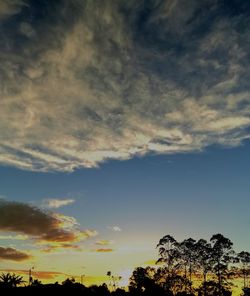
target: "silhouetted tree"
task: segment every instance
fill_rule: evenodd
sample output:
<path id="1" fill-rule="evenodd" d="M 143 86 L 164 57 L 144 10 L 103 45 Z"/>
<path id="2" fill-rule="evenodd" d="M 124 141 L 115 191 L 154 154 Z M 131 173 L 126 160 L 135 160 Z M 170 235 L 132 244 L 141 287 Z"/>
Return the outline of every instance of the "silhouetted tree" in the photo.
<path id="1" fill-rule="evenodd" d="M 200 239 L 196 244 L 196 252 L 197 256 L 196 259 L 196 263 L 198 266 L 203 276 L 203 288 L 204 296 L 206 296 L 207 295 L 206 290 L 207 274 L 211 271 L 212 271 L 213 264 L 212 257 L 212 247 L 210 243 L 203 239 Z"/>
<path id="2" fill-rule="evenodd" d="M 218 283 L 212 280 L 206 282 L 206 295 L 209 296 L 219 296 L 218 291 Z M 228 290 L 227 287 L 221 287 L 221 293 L 220 295 L 226 296 L 230 296 L 232 294 L 231 291 Z M 203 296 L 204 294 L 203 295 L 204 289 L 203 291 L 203 286 L 197 289 L 198 295 L 199 296 Z"/>
<path id="3" fill-rule="evenodd" d="M 109 278 L 109 285 L 111 290 L 115 291 L 117 288 L 118 283 L 117 282 L 121 280 L 121 277 L 120 276 L 116 276 L 112 275 L 111 271 L 109 271 L 108 270 L 107 275 Z"/>
<path id="4" fill-rule="evenodd" d="M 88 296 L 91 295 L 95 296 L 93 295 L 99 295 L 106 296 L 110 295 L 110 293 L 106 284 L 102 284 L 101 286 L 93 285 L 91 285 L 88 289 L 87 287 L 87 291 L 86 295 Z"/>
<path id="5" fill-rule="evenodd" d="M 23 279 L 23 277 L 15 274 L 6 273 L 2 273 L 0 276 L 0 282 L 3 287 L 10 288 L 14 288 L 21 284 L 25 282 Z"/>
<path id="6" fill-rule="evenodd" d="M 31 286 L 37 287 L 42 285 L 42 282 L 40 280 L 36 279 L 34 279 L 31 284 Z"/>
<path id="7" fill-rule="evenodd" d="M 245 251 L 241 251 L 243 252 L 238 253 L 237 257 L 239 261 L 242 265 L 241 270 L 243 277 L 244 287 L 243 287 L 244 289 L 247 288 L 246 282 L 247 284 L 247 278 L 250 273 L 249 267 L 250 263 L 250 253 Z"/>
<path id="8" fill-rule="evenodd" d="M 180 267 L 180 261 L 181 255 L 179 249 L 179 245 L 177 241 L 170 235 L 167 235 L 160 239 L 160 240 L 157 246 L 159 253 L 160 258 L 158 259 L 156 263 L 164 263 L 166 267 L 166 271 L 167 275 L 176 274 L 177 271 Z"/>
<path id="9" fill-rule="evenodd" d="M 187 272 L 189 275 L 189 282 L 188 280 L 189 286 L 189 290 L 191 293 L 192 289 L 192 276 L 195 266 L 197 254 L 196 253 L 196 242 L 194 239 L 190 238 L 188 239 L 186 239 L 179 244 L 180 253 L 183 264 L 184 271 L 184 275 L 187 279 Z"/>
<path id="10" fill-rule="evenodd" d="M 190 285 L 189 281 L 186 277 L 176 273 L 168 273 L 168 271 L 166 267 L 161 267 L 156 270 L 154 277 L 155 282 L 164 289 L 167 294 L 168 292 L 168 295 L 174 295 L 178 292 L 182 292 L 186 291 L 186 287 Z"/>
<path id="11" fill-rule="evenodd" d="M 210 240 L 212 244 L 212 253 L 213 269 L 216 275 L 218 283 L 218 292 L 217 290 L 218 295 L 224 295 L 222 294 L 223 286 L 225 289 L 227 275 L 228 265 L 229 263 L 233 262 L 234 258 L 235 258 L 233 249 L 232 248 L 233 244 L 230 239 L 229 239 L 225 237 L 221 234 L 216 234 L 212 236 Z"/>
<path id="12" fill-rule="evenodd" d="M 243 296 L 250 296 L 250 288 L 246 287 L 247 288 L 243 288 Z"/>
<path id="13" fill-rule="evenodd" d="M 73 277 L 69 278 L 68 278 L 62 282 L 63 287 L 64 286 L 71 287 L 75 284 L 75 278 Z"/>
<path id="14" fill-rule="evenodd" d="M 147 286 L 151 285 L 153 281 L 153 277 L 154 269 L 150 267 L 145 268 L 141 267 L 137 267 L 133 272 L 131 278 L 130 276 L 129 286 L 130 290 L 135 290 L 138 292 L 143 292 L 147 287 Z"/>

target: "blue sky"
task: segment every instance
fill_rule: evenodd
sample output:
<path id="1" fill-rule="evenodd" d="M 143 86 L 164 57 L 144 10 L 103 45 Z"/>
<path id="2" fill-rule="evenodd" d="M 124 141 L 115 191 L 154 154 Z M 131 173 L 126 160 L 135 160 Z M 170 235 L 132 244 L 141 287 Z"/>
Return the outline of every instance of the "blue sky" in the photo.
<path id="1" fill-rule="evenodd" d="M 0 172 L 1 182 L 1 194 L 8 199 L 34 204 L 38 206 L 42 205 L 43 200 L 55 198 L 62 199 L 75 198 L 75 203 L 59 210 L 63 213 L 75 217 L 84 227 L 97 229 L 106 236 L 109 236 L 107 226 L 119 225 L 127 239 L 143 239 L 152 241 L 152 235 L 155 240 L 155 245 L 162 234 L 170 233 L 182 239 L 188 236 L 209 238 L 214 232 L 221 232 L 228 236 L 235 242 L 238 249 L 248 249 L 250 242 L 246 234 L 246 230 L 249 223 L 248 207 L 249 203 L 249 156 L 249 145 L 247 141 L 237 148 L 210 147 L 201 152 L 179 154 L 164 156 L 158 155 L 136 158 L 126 161 L 109 161 L 98 168 L 77 170 L 72 173 L 33 173 L 12 168 L 2 167 Z"/>
<path id="2" fill-rule="evenodd" d="M 220 232 L 232 239 L 237 250 L 249 250 L 250 244 L 247 229 L 249 222 L 249 198 L 250 98 L 249 94 L 250 32 L 250 2 L 242 0 L 225 1 L 221 0 L 102 0 L 1 0 L 0 6 L 0 259 L 8 269 L 35 264 L 37 269 L 48 271 L 54 269 L 72 273 L 81 271 L 80 261 L 85 263 L 87 275 L 103 277 L 110 261 L 116 273 L 127 273 L 134 267 L 157 257 L 155 246 L 162 235 L 171 234 L 181 240 L 188 237 L 209 239 L 213 233 Z"/>

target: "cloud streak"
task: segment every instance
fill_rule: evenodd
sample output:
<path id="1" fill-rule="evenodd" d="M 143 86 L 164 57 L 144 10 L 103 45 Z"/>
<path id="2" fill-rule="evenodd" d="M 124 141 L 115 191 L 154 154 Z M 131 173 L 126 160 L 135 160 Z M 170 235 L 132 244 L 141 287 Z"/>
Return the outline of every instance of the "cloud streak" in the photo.
<path id="1" fill-rule="evenodd" d="M 135 1 L 87 1 L 67 0 L 54 3 L 50 1 L 38 2 L 10 1 L 4 0 L 0 7 L 1 34 L 0 49 L 0 163 L 28 170 L 49 171 L 71 171 L 80 167 L 94 167 L 108 159 L 128 159 L 136 155 L 145 155 L 149 153 L 174 153 L 201 150 L 212 144 L 234 146 L 249 138 L 250 114 L 249 85 L 249 25 L 249 5 L 244 1 L 237 2 L 237 13 L 232 14 L 226 1 L 207 0 L 203 1 Z M 16 26 L 10 26 L 11 21 L 15 22 Z"/>
<path id="2" fill-rule="evenodd" d="M 44 202 L 45 207 L 50 208 L 58 208 L 69 205 L 75 202 L 75 200 L 73 199 L 45 199 Z"/>
<path id="3" fill-rule="evenodd" d="M 99 246 L 105 246 L 113 244 L 113 241 L 111 240 L 98 240 L 98 242 L 97 240 L 95 244 Z"/>
<path id="4" fill-rule="evenodd" d="M 22 235 L 18 234 L 20 235 L 0 235 L 0 240 L 27 240 L 28 238 L 28 236 L 26 235 Z"/>
<path id="5" fill-rule="evenodd" d="M 0 247 L 0 260 L 8 260 L 20 262 L 18 261 L 24 261 L 32 258 L 31 256 L 26 253 L 22 251 L 20 251 L 16 249 L 8 247 Z"/>

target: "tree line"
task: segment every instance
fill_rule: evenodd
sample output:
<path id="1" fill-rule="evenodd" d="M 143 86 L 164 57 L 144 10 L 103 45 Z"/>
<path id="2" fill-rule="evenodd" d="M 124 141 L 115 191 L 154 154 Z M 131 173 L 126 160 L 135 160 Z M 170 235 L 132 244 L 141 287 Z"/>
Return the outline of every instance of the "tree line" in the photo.
<path id="1" fill-rule="evenodd" d="M 250 253 L 246 251 L 242 251 L 238 253 L 234 251 L 232 241 L 221 234 L 216 234 L 211 237 L 210 242 L 203 239 L 196 240 L 189 238 L 179 242 L 172 235 L 166 235 L 160 239 L 157 246 L 159 257 L 156 263 L 160 267 L 139 267 L 135 268 L 130 278 L 128 290 L 121 289 L 109 270 L 107 273 L 109 280 L 109 288 L 105 283 L 99 287 L 95 285 L 88 287 L 76 282 L 74 278 L 69 278 L 62 282 L 62 284 L 57 283 L 51 284 L 43 284 L 38 280 L 32 280 L 28 286 L 25 286 L 25 282 L 21 276 L 15 274 L 3 273 L 0 276 L 0 293 L 4 290 L 6 295 L 37 295 L 67 293 L 71 293 L 75 295 L 95 296 L 107 296 L 111 295 L 116 296 L 142 296 L 230 296 L 234 279 L 242 278 L 243 285 L 241 294 L 237 295 L 250 296 L 250 289 L 248 279 L 250 272 Z"/>
<path id="2" fill-rule="evenodd" d="M 158 268 L 149 267 L 145 268 L 140 267 L 135 269 L 130 280 L 130 287 L 138 291 L 145 291 L 155 285 L 162 288 L 167 293 L 164 295 L 182 295 L 215 296 L 226 296 L 231 295 L 232 280 L 236 278 L 242 278 L 243 284 L 242 295 L 250 295 L 250 291 L 247 280 L 250 273 L 250 253 L 246 251 L 242 251 L 238 253 L 234 251 L 232 241 L 221 234 L 214 234 L 211 238 L 209 242 L 204 239 L 196 240 L 189 238 L 179 242 L 171 235 L 166 235 L 160 239 L 157 245 L 159 256 L 157 263 L 162 265 Z M 201 283 L 195 285 L 193 281 Z"/>

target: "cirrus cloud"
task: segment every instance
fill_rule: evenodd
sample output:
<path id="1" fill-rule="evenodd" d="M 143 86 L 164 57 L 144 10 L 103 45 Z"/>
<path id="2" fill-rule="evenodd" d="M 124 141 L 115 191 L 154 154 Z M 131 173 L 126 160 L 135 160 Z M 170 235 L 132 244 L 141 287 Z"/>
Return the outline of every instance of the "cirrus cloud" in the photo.
<path id="1" fill-rule="evenodd" d="M 201 150 L 212 144 L 234 146 L 249 138 L 250 114 L 249 77 L 250 30 L 248 25 L 250 5 L 243 0 L 237 2 L 237 13 L 230 13 L 231 6 L 225 1 L 207 0 L 177 1 L 173 0 L 153 1 L 89 1 L 65 0 L 57 2 L 45 1 L 41 2 L 29 1 L 25 6 L 23 1 L 5 1 L 0 5 L 0 17 L 2 32 L 0 43 L 0 163 L 28 170 L 49 171 L 71 171 L 79 167 L 94 167 L 108 159 L 128 159 L 136 155 L 144 155 L 148 153 L 174 153 Z M 37 11 L 42 11 L 37 19 Z M 16 26 L 10 25 L 12 20 Z"/>

